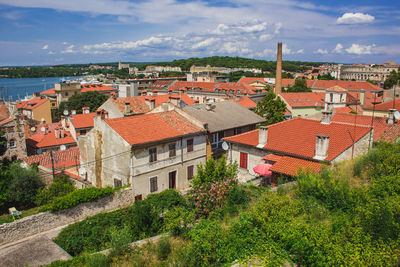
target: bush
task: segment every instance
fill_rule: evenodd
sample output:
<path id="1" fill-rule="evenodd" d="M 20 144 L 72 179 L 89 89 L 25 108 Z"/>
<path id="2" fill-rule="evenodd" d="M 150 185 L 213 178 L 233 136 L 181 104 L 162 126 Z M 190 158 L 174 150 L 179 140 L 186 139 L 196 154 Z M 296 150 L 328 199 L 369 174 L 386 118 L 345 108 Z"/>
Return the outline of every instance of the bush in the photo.
<path id="1" fill-rule="evenodd" d="M 18 209 L 24 209 L 29 208 L 34 206 L 35 198 L 39 190 L 45 186 L 36 169 L 32 168 L 22 168 L 18 162 L 11 165 L 9 171 L 10 180 L 7 189 L 7 199 L 9 203 L 9 207 L 14 206 Z"/>
<path id="2" fill-rule="evenodd" d="M 166 231 L 171 233 L 172 235 L 177 236 L 185 234 L 188 230 L 188 226 L 194 222 L 194 212 L 190 211 L 183 207 L 174 207 L 168 211 L 163 217 L 164 221 L 164 228 Z"/>
<path id="3" fill-rule="evenodd" d="M 148 202 L 156 208 L 157 212 L 161 213 L 171 208 L 172 207 L 181 206 L 185 207 L 186 205 L 186 201 L 185 199 L 177 190 L 173 189 L 168 189 L 159 193 L 153 194 L 151 194 L 146 197 L 146 201 Z"/>
<path id="4" fill-rule="evenodd" d="M 44 207 L 43 210 L 47 210 L 51 212 L 54 212 L 70 208 L 78 205 L 82 203 L 94 201 L 112 194 L 113 190 L 111 187 L 102 188 L 90 187 L 74 191 L 64 196 L 56 198 L 49 204 Z"/>
<path id="5" fill-rule="evenodd" d="M 165 236 L 158 241 L 156 250 L 157 256 L 157 257 L 159 260 L 163 260 L 167 259 L 172 250 L 171 245 L 171 243 L 169 237 L 165 237 Z"/>
<path id="6" fill-rule="evenodd" d="M 48 203 L 52 200 L 57 197 L 63 196 L 68 194 L 75 190 L 76 190 L 73 184 L 69 178 L 68 176 L 63 176 L 59 177 L 56 177 L 55 181 L 47 188 L 40 189 L 36 197 L 35 201 L 36 205 L 41 206 Z"/>

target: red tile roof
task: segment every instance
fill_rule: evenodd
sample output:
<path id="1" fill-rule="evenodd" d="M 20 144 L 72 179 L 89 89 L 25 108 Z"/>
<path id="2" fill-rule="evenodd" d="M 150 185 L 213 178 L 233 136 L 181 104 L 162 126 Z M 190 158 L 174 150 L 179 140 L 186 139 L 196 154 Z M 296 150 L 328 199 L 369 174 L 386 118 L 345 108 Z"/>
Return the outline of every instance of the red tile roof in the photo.
<path id="1" fill-rule="evenodd" d="M 32 98 L 32 99 L 25 101 L 23 101 L 17 102 L 17 108 L 19 109 L 32 110 L 41 105 L 44 103 L 49 102 L 49 100 L 45 98 Z"/>
<path id="2" fill-rule="evenodd" d="M 339 108 L 335 108 L 336 113 L 349 113 L 353 111 L 352 109 L 346 106 L 346 107 Z"/>
<path id="3" fill-rule="evenodd" d="M 271 166 L 269 170 L 273 172 L 292 176 L 297 176 L 299 171 L 319 172 L 321 171 L 322 165 L 319 163 L 311 161 L 287 156 L 282 156 L 276 163 Z"/>
<path id="4" fill-rule="evenodd" d="M 94 126 L 94 118 L 96 115 L 96 113 L 89 113 L 85 114 L 80 114 L 72 115 L 72 117 L 70 120 L 73 125 L 74 125 L 75 129 L 84 128 L 89 128 Z"/>
<path id="5" fill-rule="evenodd" d="M 255 108 L 257 105 L 254 101 L 249 98 L 249 97 L 244 96 L 239 99 L 240 100 L 235 100 L 236 102 L 244 107 L 249 108 Z"/>
<path id="6" fill-rule="evenodd" d="M 5 119 L 1 121 L 0 122 L 0 126 L 4 125 L 14 120 L 15 119 L 11 117 L 6 119 Z"/>
<path id="7" fill-rule="evenodd" d="M 206 82 L 195 82 L 177 81 L 169 87 L 169 90 L 180 90 L 192 92 L 190 91 L 193 89 L 195 93 L 199 88 L 201 92 L 211 92 L 215 93 L 217 89 L 217 91 L 222 94 L 224 89 L 226 95 L 232 90 L 232 94 L 256 94 L 255 91 L 257 89 L 251 86 L 238 83 L 228 83 Z"/>
<path id="8" fill-rule="evenodd" d="M 153 84 L 148 87 L 151 90 L 157 90 L 164 89 L 168 89 L 169 86 L 175 82 L 175 80 L 156 80 Z"/>
<path id="9" fill-rule="evenodd" d="M 129 101 L 132 114 L 145 113 L 149 112 L 150 110 L 149 106 L 146 103 L 146 99 L 155 99 L 155 107 L 157 107 L 163 103 L 169 102 L 171 97 L 180 97 L 182 101 L 188 105 L 192 105 L 196 102 L 186 94 L 172 94 L 170 95 L 145 96 L 126 97 L 122 97 L 118 98 L 112 100 L 120 111 L 124 114 L 125 107 L 125 103 Z"/>
<path id="10" fill-rule="evenodd" d="M 55 88 L 52 88 L 41 92 L 40 94 L 45 95 L 54 95 L 55 97 Z"/>
<path id="11" fill-rule="evenodd" d="M 61 170 L 73 166 L 78 166 L 80 163 L 80 155 L 78 147 L 73 147 L 66 150 L 53 152 L 54 164 L 54 170 Z M 50 152 L 46 152 L 39 155 L 35 155 L 24 158 L 23 161 L 29 165 L 33 164 L 37 164 L 42 166 L 46 168 L 52 169 L 52 165 L 51 161 Z"/>
<path id="12" fill-rule="evenodd" d="M 375 105 L 375 110 L 380 111 L 388 111 L 393 108 L 393 103 L 394 101 L 395 105 L 394 109 L 398 109 L 396 110 L 400 111 L 400 99 L 395 99 L 397 100 L 393 100 L 385 102 L 378 104 Z M 369 110 L 373 110 L 373 106 L 372 104 L 362 107 L 365 109 Z"/>
<path id="13" fill-rule="evenodd" d="M 81 87 L 81 93 L 92 91 L 103 91 L 108 92 L 108 91 L 112 92 L 116 92 L 117 90 L 115 88 L 101 84 L 82 84 Z M 52 88 L 41 92 L 42 95 L 54 95 L 55 97 L 55 88 Z"/>
<path id="14" fill-rule="evenodd" d="M 356 81 L 351 81 L 331 80 L 306 80 L 307 86 L 313 89 L 327 89 L 335 86 L 339 86 L 347 90 L 357 90 L 376 91 L 380 91 L 383 89 L 368 82 Z M 240 83 L 244 83 L 248 84 L 249 82 L 256 81 L 263 81 L 264 78 L 248 77 L 242 77 L 239 81 Z M 282 79 L 282 86 L 286 87 L 289 85 L 294 85 L 295 79 Z"/>
<path id="15" fill-rule="evenodd" d="M 302 92 L 298 93 L 281 93 L 280 95 L 290 107 L 323 107 L 324 105 L 324 94 L 320 95 L 322 94 L 311 92 Z"/>
<path id="16" fill-rule="evenodd" d="M 370 127 L 372 122 L 373 117 L 373 126 L 374 130 L 373 141 L 379 141 L 380 139 L 384 139 L 388 141 L 394 141 L 393 138 L 395 137 L 386 137 L 386 132 L 388 129 L 392 136 L 396 132 L 393 129 L 389 130 L 391 128 L 397 128 L 387 124 L 387 119 L 382 117 L 374 117 L 370 116 L 358 115 L 346 113 L 337 113 L 333 116 L 332 121 L 337 122 L 346 123 L 350 125 L 354 125 L 354 124 L 366 126 Z"/>
<path id="17" fill-rule="evenodd" d="M 265 78 L 261 77 L 245 77 L 243 76 L 239 81 L 238 79 L 238 83 L 245 84 L 247 84 L 258 81 L 259 82 L 266 84 L 268 83 L 266 82 Z"/>
<path id="18" fill-rule="evenodd" d="M 369 127 L 356 125 L 356 130 L 354 135 L 354 126 L 349 124 L 333 122 L 330 124 L 321 124 L 319 121 L 298 117 L 293 119 L 274 124 L 268 127 L 268 144 L 264 146 L 264 149 L 304 157 L 312 159 L 315 155 L 315 151 L 316 135 L 323 135 L 329 136 L 329 151 L 326 160 L 330 161 L 334 159 L 347 149 L 353 144 L 352 140 L 357 141 L 364 136 L 370 131 Z M 259 130 L 258 129 L 231 137 L 224 138 L 224 140 L 247 145 L 254 146 L 258 146 Z"/>
<path id="19" fill-rule="evenodd" d="M 56 138 L 55 131 L 49 132 L 48 133 L 44 132 L 33 135 L 28 138 L 27 139 L 27 144 L 28 144 L 33 147 L 40 148 L 51 147 L 65 145 L 71 145 L 76 144 L 75 140 L 72 138 L 70 133 L 64 130 L 64 136 L 61 138 Z"/>
<path id="20" fill-rule="evenodd" d="M 272 153 L 270 154 L 269 154 L 263 157 L 262 159 L 265 160 L 275 162 L 279 161 L 279 160 L 283 157 Z"/>
<path id="21" fill-rule="evenodd" d="M 114 119 L 105 119 L 104 121 L 112 128 L 126 141 L 131 145 L 153 142 L 171 138 L 173 138 L 188 134 L 192 134 L 205 131 L 205 130 L 195 125 L 175 111 L 167 111 L 158 113 L 138 115 Z"/>
<path id="22" fill-rule="evenodd" d="M 109 91 L 113 92 L 118 90 L 112 87 L 101 84 L 82 84 L 81 87 L 81 93 L 83 93 L 91 91 Z"/>

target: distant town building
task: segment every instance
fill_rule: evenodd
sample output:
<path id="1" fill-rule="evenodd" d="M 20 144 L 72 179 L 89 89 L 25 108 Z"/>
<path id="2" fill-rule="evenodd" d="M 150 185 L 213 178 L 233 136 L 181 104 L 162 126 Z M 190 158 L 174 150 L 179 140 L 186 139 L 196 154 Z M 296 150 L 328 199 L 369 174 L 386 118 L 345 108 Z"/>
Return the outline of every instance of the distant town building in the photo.
<path id="1" fill-rule="evenodd" d="M 164 66 L 160 66 L 148 65 L 150 66 L 146 66 L 145 71 L 148 72 L 182 72 L 181 68 L 179 67 Z"/>
<path id="2" fill-rule="evenodd" d="M 130 66 L 130 64 L 128 63 L 123 63 L 119 62 L 118 66 L 118 70 L 124 69 L 125 68 L 129 68 Z"/>
<path id="3" fill-rule="evenodd" d="M 191 73 L 202 72 L 209 72 L 228 73 L 238 71 L 251 72 L 256 74 L 260 74 L 262 73 L 262 69 L 252 68 L 237 68 L 217 67 L 213 67 L 209 65 L 205 66 L 197 66 L 193 65 L 192 67 L 191 65 L 190 71 Z"/>
<path id="4" fill-rule="evenodd" d="M 43 123 L 45 122 L 48 123 L 52 123 L 51 106 L 50 100 L 45 98 L 46 97 L 40 96 L 42 97 L 36 97 L 26 101 L 18 101 L 16 102 L 18 111 L 25 117 L 28 119 Z"/>

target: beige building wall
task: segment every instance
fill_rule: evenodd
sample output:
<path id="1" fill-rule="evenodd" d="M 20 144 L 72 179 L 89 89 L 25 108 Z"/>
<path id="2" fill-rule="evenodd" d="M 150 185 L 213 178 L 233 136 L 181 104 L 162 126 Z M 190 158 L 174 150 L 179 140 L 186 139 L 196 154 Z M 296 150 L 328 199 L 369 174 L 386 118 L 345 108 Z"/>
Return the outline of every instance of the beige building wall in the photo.
<path id="1" fill-rule="evenodd" d="M 374 110 L 376 111 L 370 110 L 363 110 L 362 115 L 369 116 L 370 116 L 374 115 L 374 117 L 383 117 L 387 118 L 388 116 L 388 111 L 380 111 Z"/>
<path id="2" fill-rule="evenodd" d="M 46 101 L 32 110 L 32 119 L 37 121 L 41 122 L 41 119 L 44 118 L 46 123 L 52 123 L 51 108 L 51 104 L 49 100 Z"/>
<path id="3" fill-rule="evenodd" d="M 110 97 L 109 99 L 100 106 L 99 109 L 102 109 L 106 110 L 109 114 L 109 118 L 111 119 L 115 118 L 119 118 L 124 117 L 124 114 L 118 109 Z"/>
<path id="4" fill-rule="evenodd" d="M 366 154 L 368 151 L 369 144 L 372 145 L 373 139 L 373 130 L 372 130 L 360 139 L 354 144 L 354 150 L 352 145 L 332 161 L 335 162 L 339 162 L 345 160 L 350 159 Z M 370 144 L 370 140 L 371 140 L 371 144 Z"/>

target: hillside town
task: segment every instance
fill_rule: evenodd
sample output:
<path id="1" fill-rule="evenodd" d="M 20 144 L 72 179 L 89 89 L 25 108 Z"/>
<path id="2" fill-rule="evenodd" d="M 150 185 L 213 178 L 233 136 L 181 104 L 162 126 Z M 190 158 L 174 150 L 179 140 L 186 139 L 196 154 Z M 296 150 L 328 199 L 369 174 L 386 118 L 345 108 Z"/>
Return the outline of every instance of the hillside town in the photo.
<path id="1" fill-rule="evenodd" d="M 141 71 L 127 63 L 118 63 L 118 70 L 127 69 L 133 76 L 122 79 L 104 75 L 90 76 L 91 81 L 75 80 L 56 83 L 53 88 L 34 93 L 30 98 L 14 101 L 2 98 L 0 108 L 0 130 L 4 139 L 1 160 L 17 163 L 25 170 L 36 168 L 46 187 L 50 188 L 63 177 L 69 181 L 77 192 L 81 190 L 122 190 L 121 200 L 113 200 L 92 209 L 85 206 L 82 214 L 73 219 L 67 216 L 63 220 L 69 224 L 99 213 L 125 207 L 167 190 L 174 190 L 186 194 L 195 188 L 206 171 L 202 166 L 237 166 L 236 181 L 239 185 L 250 185 L 275 191 L 280 187 L 294 183 L 306 172 L 310 175 L 317 175 L 349 161 L 364 157 L 380 143 L 397 144 L 400 140 L 400 90 L 397 83 L 388 88 L 385 81 L 400 68 L 392 62 L 377 64 L 331 65 L 309 66 L 307 71 L 298 73 L 282 70 L 282 43 L 278 43 L 275 74 L 255 68 L 235 68 L 193 65 L 186 73 L 179 67 L 149 65 Z M 22 204 L 17 210 L 15 206 L 1 209 L 18 221 L 0 225 L 0 249 L 35 234 L 35 230 L 20 230 L 24 227 L 33 227 L 33 222 L 18 217 L 25 214 Z M 228 74 L 237 71 L 253 75 L 240 77 L 237 81 L 230 80 Z M 68 259 L 76 253 L 69 249 L 65 256 L 53 259 Z M 48 222 L 41 222 L 40 226 L 47 230 L 54 229 Z M 178 72 L 178 76 L 162 77 L 164 72 Z M 63 225 L 58 217 L 53 218 L 55 228 Z M 6 252 L 1 258 L 11 264 Z M 102 65 L 90 65 L 94 69 L 103 69 Z M 78 104 L 72 101 L 81 97 Z M 21 249 L 29 251 L 28 246 Z"/>

